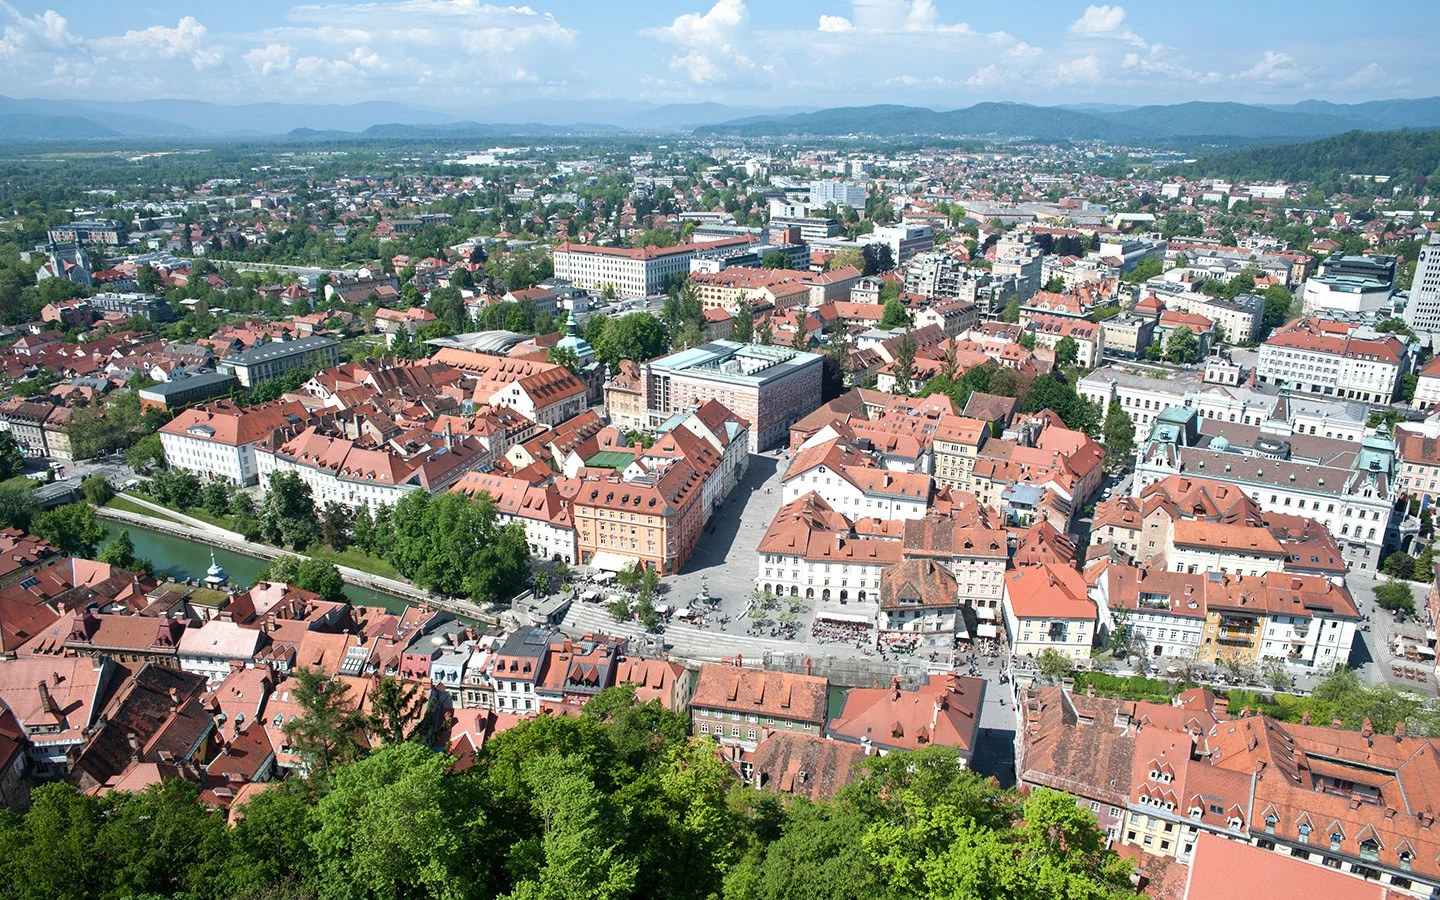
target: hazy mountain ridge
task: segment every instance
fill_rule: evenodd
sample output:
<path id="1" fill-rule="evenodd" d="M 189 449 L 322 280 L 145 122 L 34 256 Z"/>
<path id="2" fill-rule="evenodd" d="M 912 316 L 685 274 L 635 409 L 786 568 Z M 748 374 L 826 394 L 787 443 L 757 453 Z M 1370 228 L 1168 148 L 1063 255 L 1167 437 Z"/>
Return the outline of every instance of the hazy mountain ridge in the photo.
<path id="1" fill-rule="evenodd" d="M 621 100 L 543 100 L 500 104 L 460 115 L 388 101 L 371 101 L 352 105 L 260 103 L 229 106 L 193 100 L 79 101 L 0 98 L 0 116 L 14 116 L 3 136 L 18 140 L 84 140 L 175 137 L 217 139 L 247 137 L 415 138 L 520 135 L 599 134 L 625 132 L 690 132 L 706 135 L 825 137 L 845 135 L 990 137 L 1129 142 L 1199 137 L 1253 140 L 1304 140 L 1352 131 L 1440 127 L 1440 98 L 1375 100 L 1351 105 L 1312 100 L 1283 106 L 1201 101 L 1132 107 L 1110 104 L 1072 104 L 1054 107 L 993 101 L 944 110 L 894 104 L 816 109 L 797 107 L 758 109 L 713 102 L 666 104 Z"/>

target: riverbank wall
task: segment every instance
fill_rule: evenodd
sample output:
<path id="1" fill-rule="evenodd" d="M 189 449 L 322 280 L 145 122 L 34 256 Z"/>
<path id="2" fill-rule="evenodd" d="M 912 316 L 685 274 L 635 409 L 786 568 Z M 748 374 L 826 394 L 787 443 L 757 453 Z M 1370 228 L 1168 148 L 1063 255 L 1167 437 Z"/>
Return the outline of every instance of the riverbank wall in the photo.
<path id="1" fill-rule="evenodd" d="M 283 555 L 306 559 L 306 555 L 247 540 L 241 535 L 206 524 L 202 527 L 107 507 L 97 507 L 96 512 L 98 518 L 129 527 L 135 527 L 264 560 L 273 560 Z M 498 615 L 466 600 L 438 596 L 407 582 L 375 575 L 345 566 L 336 566 L 344 582 L 398 598 L 412 604 L 445 611 L 469 620 L 493 624 L 498 622 Z M 182 514 L 166 509 L 164 515 L 175 517 Z"/>

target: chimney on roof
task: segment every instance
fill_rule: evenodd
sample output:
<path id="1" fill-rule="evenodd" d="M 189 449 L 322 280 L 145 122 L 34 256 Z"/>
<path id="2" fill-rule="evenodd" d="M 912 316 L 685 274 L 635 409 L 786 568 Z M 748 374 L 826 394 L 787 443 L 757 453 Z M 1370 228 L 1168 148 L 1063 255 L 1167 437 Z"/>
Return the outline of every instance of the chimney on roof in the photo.
<path id="1" fill-rule="evenodd" d="M 1311 716 L 1309 711 L 1302 712 L 1302 717 L 1301 724 L 1307 726 L 1311 724 Z"/>
<path id="2" fill-rule="evenodd" d="M 810 657 L 806 657 L 803 662 L 803 674 L 807 676 L 811 675 L 812 661 Z"/>
<path id="3" fill-rule="evenodd" d="M 1374 733 L 1372 723 L 1369 717 L 1365 717 L 1362 722 L 1361 735 L 1367 739 L 1367 744 Z"/>
<path id="4" fill-rule="evenodd" d="M 1396 739 L 1397 743 L 1405 737 L 1405 728 L 1403 720 L 1397 722 L 1394 731 L 1394 736 Z"/>
<path id="5" fill-rule="evenodd" d="M 177 704 L 179 703 L 179 693 L 177 688 L 172 686 L 168 691 L 172 703 Z"/>

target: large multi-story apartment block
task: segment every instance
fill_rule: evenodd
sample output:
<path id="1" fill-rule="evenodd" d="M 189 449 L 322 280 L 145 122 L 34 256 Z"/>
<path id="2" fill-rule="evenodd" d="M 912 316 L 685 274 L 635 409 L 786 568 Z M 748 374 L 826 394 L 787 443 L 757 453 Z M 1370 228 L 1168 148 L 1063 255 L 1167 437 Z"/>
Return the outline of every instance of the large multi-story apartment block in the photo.
<path id="1" fill-rule="evenodd" d="M 98 243 L 114 246 L 122 245 L 127 242 L 129 234 L 127 226 L 116 220 L 104 219 L 102 220 L 83 220 L 53 227 L 48 231 L 49 240 L 54 243 L 72 242 L 77 244 Z"/>
<path id="2" fill-rule="evenodd" d="M 1408 366 L 1406 346 L 1395 336 L 1364 332 L 1359 336 L 1347 326 L 1315 320 L 1300 320 L 1261 345 L 1255 376 L 1259 382 L 1306 392 L 1376 404 L 1388 404 L 1395 395 L 1400 378 Z"/>
<path id="3" fill-rule="evenodd" d="M 726 745 L 735 745 L 752 750 L 770 734 L 781 733 L 818 736 L 822 734 L 826 719 L 828 682 L 825 678 L 802 674 L 742 668 L 738 660 L 733 663 L 702 664 L 689 704 L 696 733 L 709 736 Z"/>
<path id="4" fill-rule="evenodd" d="M 260 473 L 256 458 L 256 448 L 273 435 L 299 431 L 309 417 L 305 409 L 299 402 L 284 401 L 241 409 L 227 400 L 183 411 L 158 430 L 167 464 L 193 473 L 202 479 L 221 478 L 239 486 L 251 486 L 259 483 Z"/>
<path id="5" fill-rule="evenodd" d="M 817 206 L 824 206 L 831 203 L 841 206 L 863 209 L 866 204 L 867 195 L 866 186 L 858 183 L 835 180 L 818 180 L 810 182 L 810 204 Z"/>
<path id="6" fill-rule="evenodd" d="M 821 401 L 822 356 L 778 347 L 715 340 L 699 347 L 681 351 L 641 365 L 641 386 L 646 405 L 649 428 L 656 428 L 676 413 L 698 407 L 714 399 L 749 423 L 749 450 L 753 453 L 776 446 L 787 438 L 790 426 L 818 407 Z"/>
<path id="7" fill-rule="evenodd" d="M 1421 247 L 1408 301 L 1403 314 L 1404 321 L 1414 330 L 1428 332 L 1440 331 L 1440 233 L 1432 233 L 1429 243 Z"/>
<path id="8" fill-rule="evenodd" d="M 688 274 L 691 262 L 700 246 L 693 244 L 685 244 L 668 247 L 623 248 L 566 243 L 559 244 L 554 253 L 554 277 L 565 279 L 580 287 L 599 291 L 611 288 L 621 298 L 641 298 L 663 293 L 668 279 Z M 712 243 L 706 249 L 715 249 Z"/>
<path id="9" fill-rule="evenodd" d="M 290 340 L 274 340 L 224 357 L 217 365 L 219 371 L 234 374 L 242 386 L 250 388 L 263 381 L 280 377 L 295 369 L 319 369 L 337 364 L 339 360 L 339 343 L 332 338 L 320 336 L 312 336 Z"/>
<path id="10" fill-rule="evenodd" d="M 1200 418 L 1194 408 L 1172 407 L 1161 413 L 1139 455 L 1131 496 L 1140 497 L 1146 487 L 1175 474 L 1224 481 L 1241 489 L 1265 512 L 1308 517 L 1321 523 L 1335 538 L 1348 565 L 1355 571 L 1376 571 L 1386 548 L 1396 541 L 1391 519 L 1397 493 L 1395 479 L 1395 445 L 1385 433 L 1373 434 L 1357 443 L 1295 434 L 1287 438 L 1262 434 L 1258 429 Z"/>

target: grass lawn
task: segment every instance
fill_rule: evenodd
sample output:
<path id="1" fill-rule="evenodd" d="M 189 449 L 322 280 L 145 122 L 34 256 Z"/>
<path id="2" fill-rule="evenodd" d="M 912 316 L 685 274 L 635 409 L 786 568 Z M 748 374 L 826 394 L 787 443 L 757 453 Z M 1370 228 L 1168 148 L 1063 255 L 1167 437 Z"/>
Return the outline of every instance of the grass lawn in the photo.
<path id="1" fill-rule="evenodd" d="M 403 576 L 391 565 L 386 561 L 369 555 L 355 548 L 350 548 L 340 553 L 323 547 L 313 547 L 306 551 L 306 555 L 327 561 L 339 566 L 343 566 L 359 570 L 377 576 L 399 580 L 404 580 Z"/>
<path id="2" fill-rule="evenodd" d="M 129 500 L 123 496 L 117 495 L 104 505 L 110 508 L 173 523 L 180 524 L 180 520 L 163 514 Z"/>

